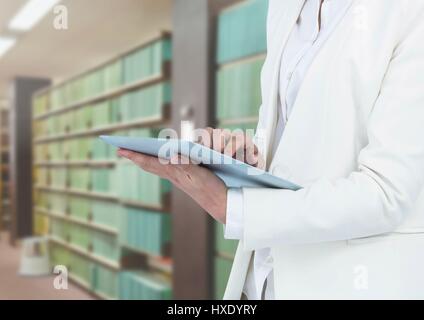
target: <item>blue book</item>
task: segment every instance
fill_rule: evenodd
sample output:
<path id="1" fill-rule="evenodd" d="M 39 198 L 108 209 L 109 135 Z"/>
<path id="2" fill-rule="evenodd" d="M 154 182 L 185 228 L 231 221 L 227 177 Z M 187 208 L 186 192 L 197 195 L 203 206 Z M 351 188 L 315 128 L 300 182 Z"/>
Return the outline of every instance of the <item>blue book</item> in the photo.
<path id="1" fill-rule="evenodd" d="M 301 187 L 291 182 L 272 175 L 265 171 L 254 167 L 206 147 L 199 144 L 184 140 L 128 137 L 116 136 L 100 136 L 102 140 L 116 147 L 134 151 L 156 157 L 167 158 L 175 154 L 180 154 L 209 169 L 215 173 L 230 188 L 240 188 L 244 187 L 261 188 L 259 187 L 282 189 L 299 190 Z"/>

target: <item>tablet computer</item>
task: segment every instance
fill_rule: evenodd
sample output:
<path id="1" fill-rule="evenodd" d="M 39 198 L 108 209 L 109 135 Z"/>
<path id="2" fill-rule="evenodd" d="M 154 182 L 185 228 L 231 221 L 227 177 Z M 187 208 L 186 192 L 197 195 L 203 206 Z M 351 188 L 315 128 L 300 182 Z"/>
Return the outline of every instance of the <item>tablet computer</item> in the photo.
<path id="1" fill-rule="evenodd" d="M 249 187 L 256 188 L 260 187 L 271 188 L 297 190 L 301 187 L 291 182 L 272 175 L 265 171 L 254 167 L 228 156 L 199 144 L 184 140 L 129 137 L 117 136 L 99 136 L 103 141 L 113 146 L 161 158 L 166 160 L 175 154 L 180 154 L 205 167 L 212 171 L 223 180 L 227 187 L 232 188 L 238 188 Z"/>

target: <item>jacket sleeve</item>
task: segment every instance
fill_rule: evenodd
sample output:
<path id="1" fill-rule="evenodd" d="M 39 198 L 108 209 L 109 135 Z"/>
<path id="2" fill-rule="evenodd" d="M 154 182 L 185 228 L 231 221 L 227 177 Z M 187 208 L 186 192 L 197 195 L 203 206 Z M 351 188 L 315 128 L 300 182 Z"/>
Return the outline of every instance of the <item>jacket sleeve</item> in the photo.
<path id="1" fill-rule="evenodd" d="M 424 20 L 421 13 L 420 16 L 397 46 L 382 84 L 380 93 L 371 113 L 367 126 L 368 144 L 360 153 L 358 159 L 358 170 L 347 177 L 333 180 L 321 179 L 305 188 L 298 191 L 247 188 L 243 189 L 244 227 L 244 244 L 247 251 L 287 244 L 313 243 L 351 239 L 391 232 L 401 225 L 407 214 L 412 208 L 424 184 Z"/>

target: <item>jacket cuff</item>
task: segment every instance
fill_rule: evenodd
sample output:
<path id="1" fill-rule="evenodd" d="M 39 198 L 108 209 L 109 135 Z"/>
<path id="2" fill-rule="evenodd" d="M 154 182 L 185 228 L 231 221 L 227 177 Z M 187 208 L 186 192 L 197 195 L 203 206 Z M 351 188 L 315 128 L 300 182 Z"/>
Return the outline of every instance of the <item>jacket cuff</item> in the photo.
<path id="1" fill-rule="evenodd" d="M 243 220 L 243 194 L 242 189 L 230 188 L 227 192 L 227 201 L 226 224 L 224 227 L 224 235 L 225 239 L 232 240 L 241 240 L 243 236 L 244 231 Z"/>

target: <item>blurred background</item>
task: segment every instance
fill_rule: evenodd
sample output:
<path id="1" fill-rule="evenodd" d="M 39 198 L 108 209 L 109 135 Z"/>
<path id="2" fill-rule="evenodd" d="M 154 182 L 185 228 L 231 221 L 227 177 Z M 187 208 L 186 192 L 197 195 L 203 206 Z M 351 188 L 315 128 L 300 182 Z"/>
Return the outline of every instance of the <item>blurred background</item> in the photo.
<path id="1" fill-rule="evenodd" d="M 173 128 L 184 138 L 193 128 L 209 126 L 247 129 L 256 127 L 260 102 L 260 71 L 265 58 L 267 0 L 0 0 L 0 299 L 222 299 L 237 243 L 223 239 L 223 229 L 182 193 L 163 181 L 116 157 L 115 150 L 97 139 L 102 134 L 155 137 L 162 128 Z"/>

